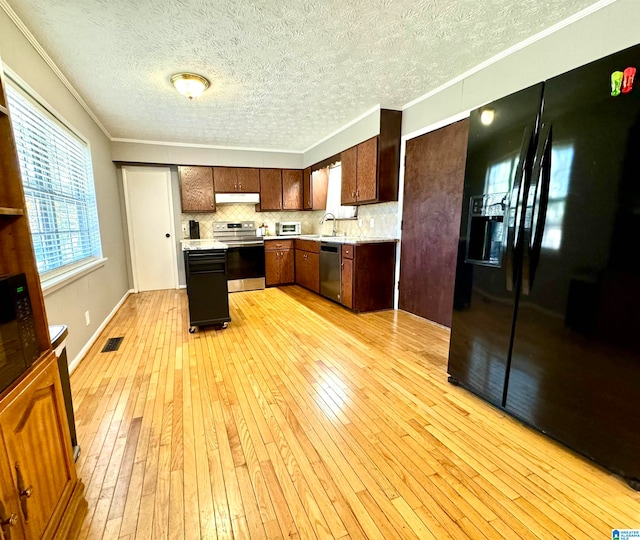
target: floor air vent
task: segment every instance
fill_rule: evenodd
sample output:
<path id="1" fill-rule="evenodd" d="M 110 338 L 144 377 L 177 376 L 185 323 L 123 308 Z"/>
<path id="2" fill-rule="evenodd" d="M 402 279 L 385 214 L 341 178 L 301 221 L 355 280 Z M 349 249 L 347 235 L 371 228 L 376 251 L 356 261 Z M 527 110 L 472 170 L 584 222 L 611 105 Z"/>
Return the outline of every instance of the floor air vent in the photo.
<path id="1" fill-rule="evenodd" d="M 113 338 L 109 338 L 101 352 L 108 352 L 117 351 L 119 348 L 124 338 L 125 337 L 117 337 Z"/>

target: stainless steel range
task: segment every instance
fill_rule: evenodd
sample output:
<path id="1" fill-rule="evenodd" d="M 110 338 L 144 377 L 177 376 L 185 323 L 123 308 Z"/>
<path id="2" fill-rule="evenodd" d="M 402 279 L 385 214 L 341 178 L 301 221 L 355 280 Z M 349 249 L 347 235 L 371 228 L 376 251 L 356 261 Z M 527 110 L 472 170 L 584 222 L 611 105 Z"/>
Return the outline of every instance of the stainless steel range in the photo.
<path id="1" fill-rule="evenodd" d="M 214 222 L 214 239 L 228 245 L 227 260 L 228 288 L 229 292 L 235 292 L 260 289 L 265 289 L 265 266 L 264 241 L 262 237 L 257 237 L 255 222 L 251 221 L 244 221 L 240 222 Z"/>

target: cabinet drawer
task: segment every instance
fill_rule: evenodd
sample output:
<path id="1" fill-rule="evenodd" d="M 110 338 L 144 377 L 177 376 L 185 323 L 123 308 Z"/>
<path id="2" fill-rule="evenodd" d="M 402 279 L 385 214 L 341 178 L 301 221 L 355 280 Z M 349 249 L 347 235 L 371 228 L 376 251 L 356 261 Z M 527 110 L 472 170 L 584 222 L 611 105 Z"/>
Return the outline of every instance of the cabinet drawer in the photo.
<path id="1" fill-rule="evenodd" d="M 354 257 L 355 244 L 343 244 L 342 247 L 342 258 L 353 259 Z"/>
<path id="2" fill-rule="evenodd" d="M 320 253 L 320 242 L 315 241 L 311 240 L 295 239 L 295 248 L 297 249 L 306 251 L 314 253 Z"/>
<path id="3" fill-rule="evenodd" d="M 265 251 L 280 251 L 293 249 L 293 239 L 274 240 L 265 240 Z"/>

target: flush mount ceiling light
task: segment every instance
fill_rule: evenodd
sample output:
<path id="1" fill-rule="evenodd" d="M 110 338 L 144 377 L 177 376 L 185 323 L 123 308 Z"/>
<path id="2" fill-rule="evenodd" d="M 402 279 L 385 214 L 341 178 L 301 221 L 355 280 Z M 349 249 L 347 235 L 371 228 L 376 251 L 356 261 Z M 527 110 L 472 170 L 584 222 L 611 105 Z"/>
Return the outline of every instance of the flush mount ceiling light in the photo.
<path id="1" fill-rule="evenodd" d="M 204 77 L 200 75 L 191 73 L 177 73 L 172 76 L 170 80 L 178 92 L 190 99 L 200 96 L 209 86 L 209 81 Z"/>

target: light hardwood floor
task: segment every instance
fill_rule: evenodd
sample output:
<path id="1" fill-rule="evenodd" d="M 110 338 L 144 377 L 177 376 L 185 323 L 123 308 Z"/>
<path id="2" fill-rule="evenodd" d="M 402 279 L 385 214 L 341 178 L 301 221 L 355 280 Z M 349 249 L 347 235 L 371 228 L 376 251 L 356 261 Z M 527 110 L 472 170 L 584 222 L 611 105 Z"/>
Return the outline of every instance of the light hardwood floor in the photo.
<path id="1" fill-rule="evenodd" d="M 388 538 L 549 538 L 611 538 L 611 528 L 640 528 L 640 496 L 623 482 L 446 381 L 448 331 L 406 313 L 389 311 L 358 316 L 296 286 L 230 295 L 232 321 L 227 330 L 206 329 L 190 336 L 185 291 L 150 292 L 130 296 L 71 378 L 82 455 L 77 468 L 86 486 L 89 510 L 80 538 Z M 99 353 L 108 337 L 125 336 L 119 352 Z"/>

